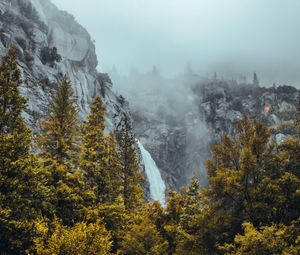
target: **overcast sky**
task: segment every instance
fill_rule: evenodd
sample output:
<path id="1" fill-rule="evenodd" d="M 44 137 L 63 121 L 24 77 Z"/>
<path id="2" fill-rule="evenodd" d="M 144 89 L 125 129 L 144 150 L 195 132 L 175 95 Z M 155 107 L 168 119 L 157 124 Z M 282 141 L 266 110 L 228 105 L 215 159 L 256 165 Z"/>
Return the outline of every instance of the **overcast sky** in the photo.
<path id="1" fill-rule="evenodd" d="M 162 73 L 169 76 L 182 72 L 186 63 L 190 62 L 194 70 L 203 74 L 217 72 L 222 76 L 236 76 L 240 73 L 244 73 L 251 79 L 252 72 L 256 71 L 263 82 L 270 84 L 274 82 L 300 85 L 300 0 L 83 0 L 51 0 L 61 9 L 66 10 L 75 16 L 77 20 L 89 31 L 96 44 L 100 70 L 107 71 L 115 64 L 119 72 L 126 73 L 133 67 L 137 67 L 144 71 L 150 70 L 154 64 L 160 68 Z"/>

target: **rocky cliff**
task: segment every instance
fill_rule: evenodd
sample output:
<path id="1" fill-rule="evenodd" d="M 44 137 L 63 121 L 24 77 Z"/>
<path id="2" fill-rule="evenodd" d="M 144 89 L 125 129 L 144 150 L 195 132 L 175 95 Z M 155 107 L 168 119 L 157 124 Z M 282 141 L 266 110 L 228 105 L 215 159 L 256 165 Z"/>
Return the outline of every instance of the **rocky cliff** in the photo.
<path id="1" fill-rule="evenodd" d="M 66 74 L 70 79 L 77 98 L 80 111 L 80 120 L 84 119 L 89 111 L 89 106 L 93 98 L 97 95 L 102 96 L 106 106 L 106 115 L 107 125 L 109 129 L 114 130 L 119 123 L 123 115 L 129 116 L 127 105 L 123 99 L 119 97 L 111 91 L 112 84 L 108 75 L 97 72 L 97 58 L 95 52 L 95 47 L 87 31 L 75 21 L 74 17 L 67 13 L 59 10 L 48 0 L 0 0 L 0 56 L 5 55 L 9 47 L 13 45 L 17 46 L 20 65 L 23 75 L 22 93 L 28 98 L 28 107 L 26 113 L 26 118 L 29 124 L 35 129 L 41 116 L 45 114 L 48 101 L 51 95 L 55 90 L 57 82 Z"/>
<path id="2" fill-rule="evenodd" d="M 190 73 L 169 80 L 153 73 L 143 74 L 138 73 L 127 77 L 114 77 L 118 88 L 129 100 L 133 116 L 136 135 L 141 140 L 156 162 L 169 188 L 178 189 L 182 186 L 187 185 L 192 176 L 197 176 L 203 185 L 207 185 L 206 171 L 204 165 L 204 161 L 209 158 L 211 145 L 218 142 L 222 134 L 234 135 L 234 127 L 236 122 L 245 115 L 251 118 L 259 119 L 271 127 L 273 138 L 279 143 L 284 137 L 293 133 L 292 123 L 295 116 L 295 107 L 298 91 L 295 87 L 285 85 L 269 87 L 261 87 L 229 80 L 207 79 Z M 122 86 L 117 85 L 122 82 Z"/>
<path id="3" fill-rule="evenodd" d="M 193 176 L 197 176 L 203 185 L 207 185 L 206 171 L 204 166 L 204 162 L 209 156 L 209 148 L 212 136 L 203 115 L 199 113 L 199 109 L 195 101 L 199 98 L 193 94 L 190 87 L 202 78 L 197 76 L 193 77 L 186 75 L 171 79 L 167 79 L 154 72 L 145 74 L 135 73 L 128 76 L 112 75 L 116 88 L 128 99 L 134 122 L 134 129 L 138 138 L 150 153 L 157 164 L 162 173 L 163 178 L 168 188 L 179 190 L 180 187 L 188 185 L 190 180 Z"/>
<path id="4" fill-rule="evenodd" d="M 295 119 L 297 98 L 300 92 L 295 87 L 286 85 L 267 87 L 254 86 L 253 84 L 239 84 L 233 81 L 212 81 L 207 83 L 200 83 L 192 87 L 193 92 L 197 98 L 196 102 L 198 105 L 199 113 L 203 115 L 213 135 L 212 140 L 216 142 L 222 133 L 234 135 L 234 128 L 236 121 L 240 119 L 244 116 L 254 119 L 258 119 L 271 127 L 271 134 L 278 144 L 285 137 L 294 133 L 293 124 L 293 120 Z"/>

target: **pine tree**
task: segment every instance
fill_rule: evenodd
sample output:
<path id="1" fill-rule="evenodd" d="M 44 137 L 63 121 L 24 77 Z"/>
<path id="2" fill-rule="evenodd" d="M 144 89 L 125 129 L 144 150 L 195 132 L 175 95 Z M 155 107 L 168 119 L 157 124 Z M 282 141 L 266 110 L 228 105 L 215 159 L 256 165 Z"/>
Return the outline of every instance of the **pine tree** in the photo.
<path id="1" fill-rule="evenodd" d="M 107 229 L 112 232 L 112 237 L 113 243 L 112 250 L 116 251 L 122 238 L 124 228 L 128 220 L 123 198 L 121 196 L 121 168 L 120 159 L 117 146 L 114 135 L 111 131 L 109 135 L 105 135 L 105 128 L 104 107 L 100 97 L 96 97 L 91 107 L 91 111 L 87 123 L 83 125 L 83 142 L 80 160 L 80 167 L 84 173 L 86 188 L 85 194 L 87 194 L 85 200 L 89 208 L 88 216 L 92 222 L 97 217 L 103 218 Z"/>
<path id="2" fill-rule="evenodd" d="M 197 255 L 214 254 L 215 252 L 212 242 L 211 242 L 214 231 L 219 234 L 214 225 L 210 220 L 213 214 L 211 208 L 209 208 L 207 200 L 204 195 L 203 189 L 200 189 L 199 182 L 196 178 L 193 178 L 189 187 L 183 190 L 182 199 L 182 203 L 183 205 L 176 237 L 176 255 Z"/>
<path id="3" fill-rule="evenodd" d="M 214 233 L 212 241 L 214 244 L 227 242 L 228 243 L 232 242 L 234 236 L 242 230 L 242 225 L 245 221 L 249 221 L 256 227 L 266 225 L 273 223 L 280 224 L 287 224 L 299 217 L 299 196 L 296 194 L 299 189 L 300 181 L 297 175 L 297 170 L 291 167 L 290 161 L 294 159 L 292 149 L 294 145 L 289 143 L 285 143 L 276 149 L 275 145 L 270 142 L 270 131 L 265 125 L 257 121 L 249 121 L 246 117 L 237 124 L 237 133 L 235 137 L 224 136 L 220 145 L 214 146 L 212 159 L 207 162 L 210 186 L 205 193 L 208 201 L 208 207 L 213 217 L 206 218 L 206 223 Z M 223 222 L 219 225 L 217 222 Z"/>
<path id="4" fill-rule="evenodd" d="M 0 191 L 0 253 L 4 252 L 16 254 L 24 254 L 25 250 L 31 245 L 32 237 L 34 233 L 33 228 L 33 222 L 36 217 L 40 216 L 47 203 L 47 190 L 44 184 L 43 175 L 38 166 L 36 158 L 30 155 L 31 135 L 29 128 L 27 127 L 21 114 L 25 108 L 26 104 L 26 99 L 20 95 L 18 88 L 21 84 L 20 73 L 17 62 L 17 51 L 14 46 L 9 51 L 7 56 L 3 58 L 3 61 L 0 67 Z"/>
<path id="5" fill-rule="evenodd" d="M 108 171 L 110 179 L 109 184 L 110 188 L 110 194 L 108 200 L 112 202 L 113 201 L 118 197 L 121 195 L 121 162 L 117 144 L 115 136 L 111 131 L 107 137 L 106 136 L 108 151 Z"/>
<path id="6" fill-rule="evenodd" d="M 194 216 L 198 211 L 200 207 L 199 201 L 200 202 L 201 201 L 200 196 L 200 189 L 199 182 L 196 177 L 192 178 L 191 183 L 187 190 L 186 194 L 184 198 L 183 214 L 180 218 L 180 223 L 184 228 L 188 228 L 188 226 L 191 222 L 191 221 Z"/>
<path id="7" fill-rule="evenodd" d="M 150 74 L 151 74 L 152 77 L 160 77 L 160 72 L 159 67 L 158 69 L 156 65 L 154 65 Z"/>
<path id="8" fill-rule="evenodd" d="M 296 117 L 295 124 L 298 134 L 299 138 L 300 136 L 300 91 L 297 98 L 296 113 Z"/>
<path id="9" fill-rule="evenodd" d="M 253 85 L 257 87 L 259 86 L 259 82 L 256 72 L 254 72 L 253 75 Z"/>
<path id="10" fill-rule="evenodd" d="M 117 252 L 120 248 L 121 243 L 123 239 L 125 230 L 131 217 L 127 210 L 125 208 L 124 202 L 123 198 L 120 196 L 112 203 L 99 204 L 97 208 L 96 209 L 96 213 L 94 216 L 94 220 L 98 218 L 102 218 L 106 228 L 111 232 L 112 236 L 112 252 Z M 95 213 L 95 210 L 91 211 Z M 91 220 L 93 220 L 92 217 Z"/>
<path id="11" fill-rule="evenodd" d="M 91 107 L 91 112 L 86 123 L 83 127 L 83 145 L 80 163 L 81 169 L 85 172 L 85 176 L 88 187 L 91 190 L 95 193 L 95 199 L 94 203 L 112 203 L 120 194 L 120 184 L 121 179 L 120 172 L 120 165 L 116 142 L 112 133 L 108 136 L 105 136 L 104 131 L 105 126 L 104 109 L 101 98 L 100 97 L 96 97 Z"/>
<path id="12" fill-rule="evenodd" d="M 163 239 L 158 230 L 156 226 L 151 220 L 149 213 L 145 205 L 140 211 L 132 215 L 130 224 L 128 226 L 124 234 L 123 240 L 121 244 L 120 254 L 127 255 L 163 255 L 167 254 L 168 245 L 167 241 Z"/>
<path id="13" fill-rule="evenodd" d="M 51 188 L 54 195 L 54 200 L 52 201 L 54 208 L 54 212 L 62 221 L 66 225 L 71 225 L 83 219 L 85 208 L 84 209 L 83 179 L 81 170 L 76 167 L 78 159 L 78 130 L 77 115 L 78 111 L 70 82 L 65 75 L 63 79 L 59 84 L 56 93 L 51 100 L 49 105 L 48 114 L 40 123 L 40 134 L 37 139 L 37 143 L 42 152 L 40 156 L 44 169 L 49 173 L 48 182 L 48 186 Z"/>
<path id="14" fill-rule="evenodd" d="M 143 190 L 141 186 L 142 176 L 140 172 L 138 160 L 135 145 L 134 134 L 133 136 L 132 128 L 126 116 L 124 122 L 120 131 L 117 131 L 117 140 L 119 145 L 121 165 L 122 188 L 122 192 L 126 209 L 130 211 L 136 209 L 142 202 L 144 198 L 143 195 Z"/>
<path id="15" fill-rule="evenodd" d="M 94 193 L 94 201 L 91 202 L 95 204 L 100 202 L 104 202 L 105 198 L 109 195 L 108 185 L 109 177 L 107 173 L 108 161 L 108 156 L 107 143 L 104 134 L 105 125 L 104 112 L 104 108 L 101 100 L 98 96 L 94 101 L 91 107 L 91 112 L 88 118 L 87 123 L 83 125 L 83 142 L 81 155 L 80 162 L 80 168 L 84 171 L 87 187 L 91 191 Z"/>
<path id="16" fill-rule="evenodd" d="M 64 225 L 71 226 L 75 223 L 83 221 L 86 215 L 87 210 L 84 199 L 85 199 L 86 195 L 84 192 L 84 183 L 83 174 L 81 170 L 77 168 L 75 169 L 71 168 L 69 164 L 63 164 L 55 160 L 51 159 L 40 159 L 40 163 L 45 173 L 47 173 L 47 181 L 46 185 L 51 191 L 51 209 L 47 215 L 51 220 L 55 214 L 61 220 Z"/>
<path id="17" fill-rule="evenodd" d="M 178 232 L 176 241 L 177 245 L 176 250 L 176 254 L 199 254 L 197 251 L 199 247 L 197 247 L 197 242 L 193 241 L 198 233 L 197 232 L 198 227 L 194 227 L 200 223 L 195 221 L 195 216 L 198 215 L 200 210 L 203 211 L 202 204 L 202 200 L 200 196 L 200 189 L 199 182 L 196 177 L 192 178 L 190 186 L 183 192 L 183 203 L 182 214 L 180 215 L 180 219 L 178 228 Z"/>
<path id="18" fill-rule="evenodd" d="M 65 75 L 58 87 L 56 93 L 49 104 L 48 115 L 45 119 L 41 121 L 40 126 L 41 135 L 38 138 L 38 144 L 46 156 L 56 160 L 62 163 L 70 161 L 72 159 L 76 158 L 76 151 L 78 135 L 78 124 L 77 117 L 78 111 L 76 102 L 70 82 Z"/>
<path id="19" fill-rule="evenodd" d="M 161 222 L 162 222 L 161 232 L 164 239 L 168 241 L 168 254 L 175 254 L 178 242 L 178 237 L 179 233 L 178 228 L 182 214 L 183 214 L 183 195 L 174 191 L 170 191 L 167 198 L 167 205 L 162 216 Z"/>
<path id="20" fill-rule="evenodd" d="M 0 68 L 0 83 L 0 94 L 1 96 L 0 101 L 1 105 L 0 110 L 0 133 L 10 133 L 17 132 L 30 134 L 29 130 L 26 126 L 22 117 L 21 114 L 24 109 L 26 105 L 26 99 L 20 95 L 18 90 L 21 83 L 20 72 L 17 65 L 17 49 L 14 47 L 9 50 L 8 55 L 3 58 L 2 64 Z M 28 153 L 29 138 L 25 141 L 27 146 L 24 147 L 24 153 Z"/>
<path id="21" fill-rule="evenodd" d="M 218 79 L 218 77 L 217 72 L 214 72 L 213 79 L 215 83 Z"/>
<path id="22" fill-rule="evenodd" d="M 299 222 L 297 227 L 294 225 L 289 226 L 272 224 L 271 226 L 267 226 L 256 229 L 252 224 L 248 222 L 243 224 L 244 231 L 244 235 L 240 235 L 240 234 L 236 236 L 233 244 L 228 244 L 221 247 L 221 250 L 226 251 L 226 254 L 237 255 L 243 254 L 245 255 L 268 254 L 285 254 L 294 255 L 299 254 L 300 250 L 300 246 L 298 241 L 300 232 L 299 229 Z"/>
<path id="23" fill-rule="evenodd" d="M 64 254 L 65 255 L 109 255 L 110 253 L 112 243 L 111 240 L 111 234 L 106 229 L 102 221 L 98 220 L 94 223 L 86 224 L 88 223 L 82 222 L 77 223 L 72 227 L 65 227 L 56 217 L 49 225 L 44 221 L 36 221 L 36 231 L 38 235 L 34 240 L 34 244 L 35 254 L 42 255 Z"/>

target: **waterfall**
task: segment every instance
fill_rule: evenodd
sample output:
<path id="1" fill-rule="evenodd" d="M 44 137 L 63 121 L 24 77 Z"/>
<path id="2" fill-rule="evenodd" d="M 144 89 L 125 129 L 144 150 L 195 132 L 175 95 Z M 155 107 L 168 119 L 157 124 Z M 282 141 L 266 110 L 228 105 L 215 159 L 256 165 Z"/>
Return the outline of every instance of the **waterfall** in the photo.
<path id="1" fill-rule="evenodd" d="M 163 181 L 161 176 L 160 171 L 157 166 L 150 153 L 146 150 L 142 144 L 138 140 L 138 145 L 140 149 L 142 157 L 145 167 L 146 174 L 149 182 L 150 184 L 150 194 L 152 199 L 155 200 L 160 201 L 160 202 L 164 207 L 165 205 L 165 193 L 166 187 L 164 181 Z"/>

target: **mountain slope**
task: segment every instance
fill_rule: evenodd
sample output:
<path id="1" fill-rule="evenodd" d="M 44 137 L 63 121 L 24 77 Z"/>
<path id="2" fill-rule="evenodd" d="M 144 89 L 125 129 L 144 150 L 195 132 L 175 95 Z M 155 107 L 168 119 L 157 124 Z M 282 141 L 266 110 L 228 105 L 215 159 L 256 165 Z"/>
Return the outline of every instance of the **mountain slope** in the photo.
<path id="1" fill-rule="evenodd" d="M 57 83 L 65 73 L 70 79 L 77 98 L 80 111 L 80 118 L 83 119 L 89 111 L 89 106 L 93 97 L 101 94 L 106 106 L 106 115 L 107 125 L 109 129 L 114 130 L 121 120 L 123 115 L 129 116 L 129 112 L 123 99 L 121 99 L 111 91 L 112 84 L 108 75 L 98 73 L 96 69 L 97 64 L 97 58 L 95 52 L 95 47 L 88 32 L 80 25 L 75 21 L 74 17 L 67 13 L 59 10 L 49 0 L 2 0 L 0 3 L 0 56 L 4 56 L 11 45 L 16 45 L 24 82 L 22 86 L 22 92 L 28 99 L 28 107 L 26 113 L 26 118 L 29 124 L 35 129 L 37 126 L 37 121 L 46 112 L 47 102 L 54 90 Z"/>

